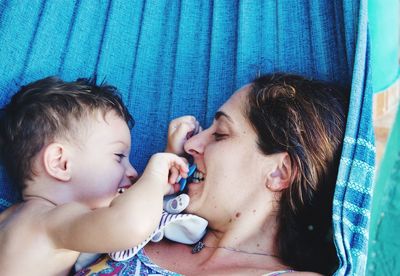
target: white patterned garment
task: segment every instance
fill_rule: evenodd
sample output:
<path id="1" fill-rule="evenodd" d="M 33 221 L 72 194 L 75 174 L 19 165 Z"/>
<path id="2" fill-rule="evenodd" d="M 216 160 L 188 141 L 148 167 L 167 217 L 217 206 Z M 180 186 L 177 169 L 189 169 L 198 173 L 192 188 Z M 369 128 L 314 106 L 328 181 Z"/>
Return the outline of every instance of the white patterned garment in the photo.
<path id="1" fill-rule="evenodd" d="M 187 244 L 193 244 L 199 241 L 204 235 L 208 224 L 207 220 L 195 215 L 189 214 L 171 214 L 165 211 L 164 210 L 159 224 L 156 230 L 144 241 L 138 245 L 133 248 L 121 251 L 110 253 L 109 255 L 113 260 L 118 261 L 123 261 L 133 257 L 137 254 L 139 250 L 143 248 L 152 238 L 161 232 L 164 232 L 164 236 L 171 240 L 182 243 Z"/>

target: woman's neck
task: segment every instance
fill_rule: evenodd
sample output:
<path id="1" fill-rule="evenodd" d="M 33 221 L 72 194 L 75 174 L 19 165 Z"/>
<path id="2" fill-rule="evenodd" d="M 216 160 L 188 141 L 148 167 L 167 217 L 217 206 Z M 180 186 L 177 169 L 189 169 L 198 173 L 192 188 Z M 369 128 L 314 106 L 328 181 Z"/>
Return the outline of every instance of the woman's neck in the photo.
<path id="1" fill-rule="evenodd" d="M 278 255 L 276 243 L 277 223 L 276 217 L 274 213 L 264 209 L 264 212 L 256 210 L 261 210 L 263 209 L 252 208 L 235 214 L 228 224 L 219 225 L 210 221 L 209 226 L 209 230 L 203 241 L 207 246 L 214 247 L 225 247 L 250 252 L 259 252 L 274 255 Z"/>
<path id="2" fill-rule="evenodd" d="M 203 239 L 204 246 L 198 253 L 192 254 L 193 246 L 168 242 L 164 242 L 151 247 L 150 257 L 155 259 L 156 263 L 164 267 L 184 274 L 191 275 L 195 272 L 203 271 L 205 275 L 212 275 L 219 274 L 220 271 L 241 271 L 246 275 L 255 273 L 244 272 L 248 270 L 255 268 L 262 274 L 269 271 L 288 269 L 282 262 L 278 255 L 279 255 L 276 244 L 276 236 L 277 230 L 276 218 L 273 211 L 260 207 L 259 209 L 255 208 L 242 209 L 240 213 L 233 214 L 233 218 L 227 222 L 222 222 L 220 218 L 209 219 L 209 230 Z M 168 250 L 159 250 L 161 246 Z M 191 264 L 186 267 L 185 263 Z"/>
<path id="3" fill-rule="evenodd" d="M 193 246 L 180 244 L 169 242 L 162 242 L 158 244 L 153 244 L 145 248 L 146 252 L 150 251 L 150 258 L 163 267 L 187 275 L 200 275 L 199 272 L 204 272 L 203 275 L 219 275 L 221 271 L 225 272 L 230 271 L 234 274 L 240 271 L 245 275 L 254 274 L 252 269 L 256 269 L 258 274 L 262 274 L 269 271 L 288 269 L 282 262 L 278 255 L 275 244 L 276 224 L 275 218 L 267 219 L 263 225 L 255 222 L 259 220 L 246 219 L 243 213 L 243 220 L 232 222 L 231 226 L 223 231 L 219 229 L 213 229 L 213 224 L 201 242 L 205 244 L 202 250 L 196 254 L 192 254 Z M 186 267 L 186 263 L 191 264 Z M 162 246 L 165 250 L 161 249 Z"/>
<path id="4" fill-rule="evenodd" d="M 205 247 L 218 249 L 222 249 L 245 254 L 272 256 L 279 257 L 279 254 L 275 242 L 276 229 L 275 224 L 260 225 L 252 224 L 246 224 L 246 226 L 239 225 L 231 228 L 224 232 L 223 232 L 210 228 L 206 235 L 202 241 Z"/>

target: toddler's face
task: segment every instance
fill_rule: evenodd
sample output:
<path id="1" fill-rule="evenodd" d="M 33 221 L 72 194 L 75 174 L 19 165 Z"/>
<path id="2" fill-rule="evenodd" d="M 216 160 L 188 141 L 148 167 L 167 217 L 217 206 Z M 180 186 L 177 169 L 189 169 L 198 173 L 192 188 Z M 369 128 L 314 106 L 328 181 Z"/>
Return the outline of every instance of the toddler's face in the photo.
<path id="1" fill-rule="evenodd" d="M 131 145 L 131 140 L 130 131 L 125 121 L 110 110 L 104 117 L 100 112 L 96 118 L 91 118 L 82 140 L 82 145 L 75 150 L 74 155 L 74 161 L 71 170 L 73 173 L 72 179 L 73 185 L 77 185 L 77 192 L 76 196 L 78 200 L 86 204 L 92 208 L 107 207 L 116 195 L 119 188 L 129 186 L 132 180 L 137 177 L 137 173 L 129 161 L 129 156 Z"/>

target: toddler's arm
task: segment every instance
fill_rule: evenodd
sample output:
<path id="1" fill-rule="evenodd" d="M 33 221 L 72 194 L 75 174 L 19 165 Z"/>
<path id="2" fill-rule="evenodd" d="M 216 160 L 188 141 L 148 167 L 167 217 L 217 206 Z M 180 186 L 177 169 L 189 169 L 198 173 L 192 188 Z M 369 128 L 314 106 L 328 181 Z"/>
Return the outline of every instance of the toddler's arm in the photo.
<path id="1" fill-rule="evenodd" d="M 200 125 L 194 116 L 186 116 L 179 117 L 171 121 L 168 130 L 168 140 L 166 148 L 166 152 L 174 153 L 180 156 L 184 154 L 184 143 L 192 136 L 198 133 L 201 129 Z"/>
<path id="2" fill-rule="evenodd" d="M 47 217 L 48 233 L 58 248 L 64 248 L 84 252 L 111 252 L 135 246 L 147 238 L 157 226 L 162 215 L 163 196 L 171 192 L 176 179 L 167 178 L 172 167 L 176 169 L 185 177 L 188 171 L 187 165 L 182 158 L 170 153 L 159 153 L 152 156 L 141 178 L 129 189 L 112 201 L 109 207 L 91 210 L 81 204 L 75 203 L 66 204 L 55 208 Z"/>
<path id="3" fill-rule="evenodd" d="M 178 154 L 176 155 L 184 156 L 184 145 L 187 140 L 194 135 L 203 130 L 202 129 L 199 123 L 194 116 L 188 115 L 186 116 L 182 116 L 175 119 L 170 122 L 168 130 L 168 137 L 167 145 L 165 151 L 171 153 Z M 179 172 L 173 167 L 170 174 L 170 183 L 172 178 L 175 179 L 179 176 Z"/>

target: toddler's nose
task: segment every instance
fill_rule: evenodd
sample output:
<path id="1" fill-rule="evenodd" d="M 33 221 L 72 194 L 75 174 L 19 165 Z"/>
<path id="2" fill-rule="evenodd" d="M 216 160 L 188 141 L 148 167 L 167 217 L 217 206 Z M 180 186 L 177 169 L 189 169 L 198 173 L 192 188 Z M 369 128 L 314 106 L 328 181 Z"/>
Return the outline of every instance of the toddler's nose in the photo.
<path id="1" fill-rule="evenodd" d="M 135 168 L 129 163 L 129 164 L 126 170 L 126 176 L 132 181 L 134 181 L 138 176 L 138 174 Z"/>

